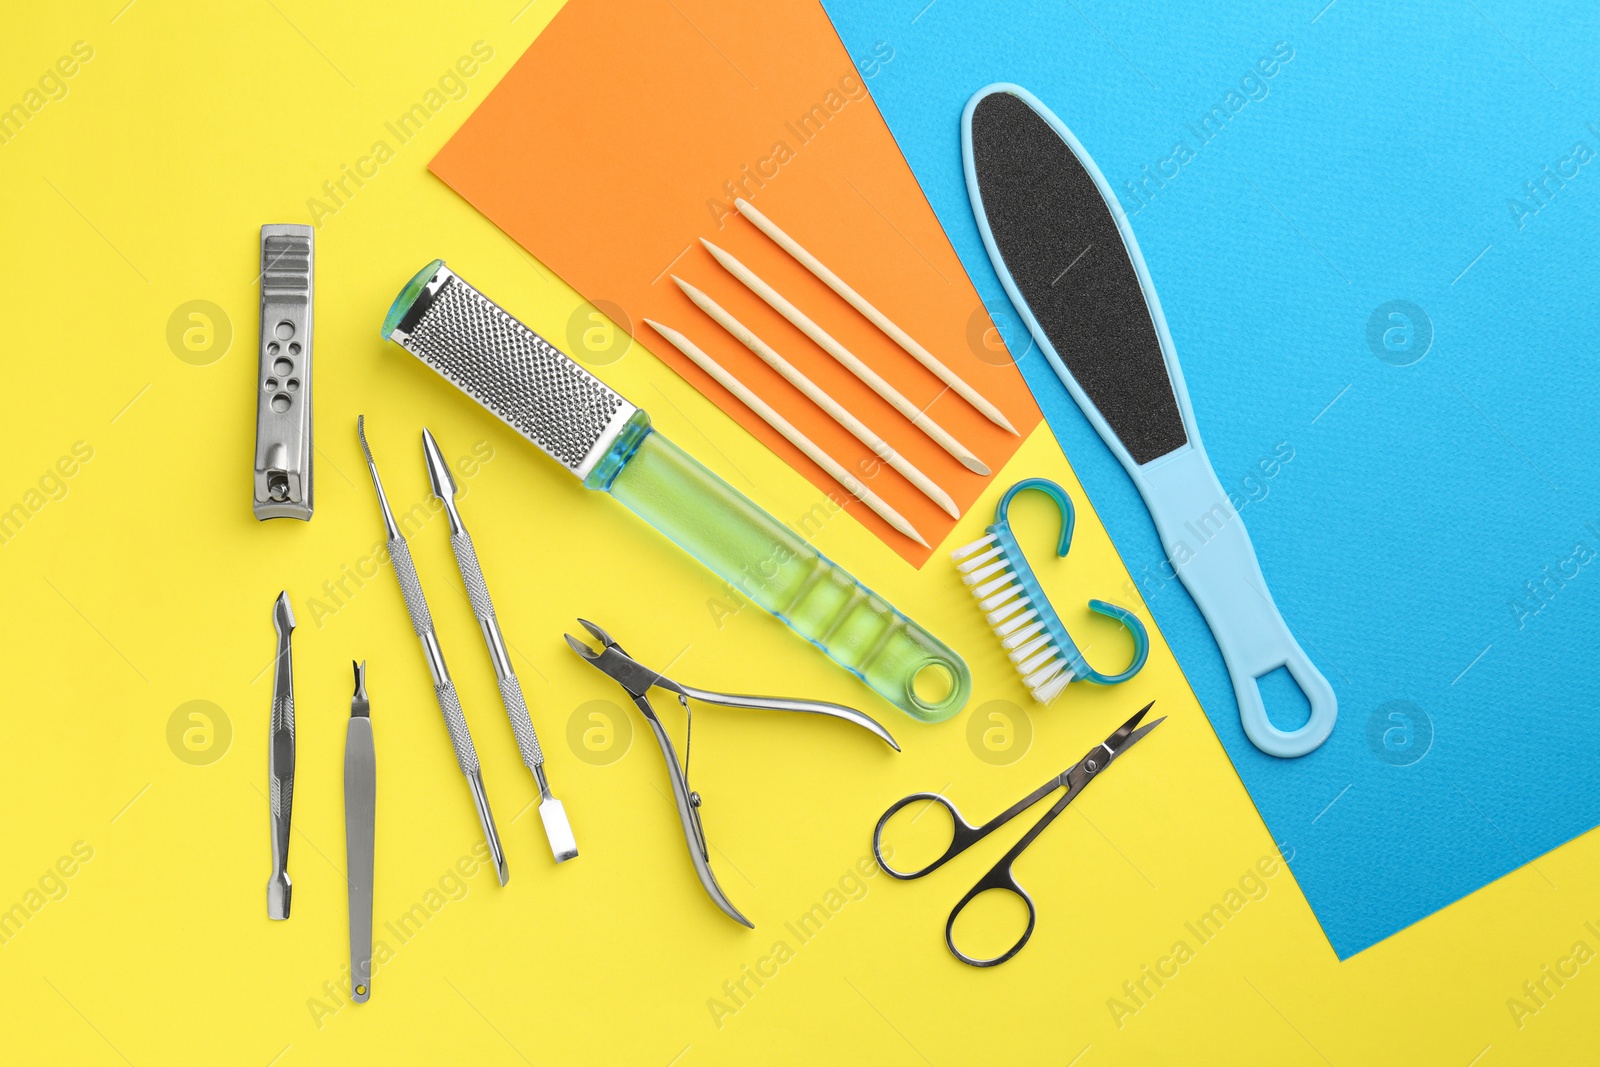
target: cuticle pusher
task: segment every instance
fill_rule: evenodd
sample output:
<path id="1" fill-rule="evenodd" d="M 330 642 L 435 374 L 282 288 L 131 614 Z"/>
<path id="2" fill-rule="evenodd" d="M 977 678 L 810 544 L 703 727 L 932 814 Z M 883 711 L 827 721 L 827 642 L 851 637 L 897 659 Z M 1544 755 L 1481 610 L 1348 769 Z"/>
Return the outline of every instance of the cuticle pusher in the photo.
<path id="1" fill-rule="evenodd" d="M 437 698 L 460 768 L 467 779 L 500 884 L 508 883 L 509 872 L 484 786 L 479 760 L 453 682 L 450 677 L 408 546 L 391 510 L 365 436 L 364 416 L 358 416 L 358 438 L 373 481 L 387 533 L 387 552 L 402 593 L 413 629 L 421 642 Z"/>
<path id="2" fill-rule="evenodd" d="M 351 987 L 353 1001 L 364 1004 L 371 996 L 372 926 L 375 844 L 375 752 L 368 696 L 365 683 L 366 662 L 354 663 L 355 686 L 347 729 L 344 774 Z"/>
<path id="3" fill-rule="evenodd" d="M 269 919 L 286 920 L 289 916 L 291 901 L 291 883 L 286 870 L 290 835 L 295 768 L 295 725 L 291 636 L 296 623 L 285 591 L 274 601 L 273 618 L 277 639 L 269 734 L 269 808 L 272 836 L 272 872 L 267 889 Z"/>
<path id="4" fill-rule="evenodd" d="M 559 863 L 578 856 L 577 845 L 562 802 L 552 795 L 544 769 L 544 756 L 489 593 L 473 542 L 463 522 L 456 503 L 457 486 L 435 438 L 424 427 L 422 437 L 431 490 L 444 506 L 451 532 L 450 541 L 467 595 L 481 628 L 520 755 L 534 777 L 540 794 L 539 811 L 555 861 Z"/>

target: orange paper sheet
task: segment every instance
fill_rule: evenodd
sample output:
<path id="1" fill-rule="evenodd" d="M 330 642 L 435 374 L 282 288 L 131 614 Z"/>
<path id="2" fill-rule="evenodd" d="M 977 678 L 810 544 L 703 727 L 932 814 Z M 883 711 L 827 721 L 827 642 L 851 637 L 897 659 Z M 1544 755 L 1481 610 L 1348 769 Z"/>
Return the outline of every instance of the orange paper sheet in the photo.
<path id="1" fill-rule="evenodd" d="M 643 323 L 649 317 L 684 333 L 913 523 L 932 545 L 939 545 L 955 521 L 693 305 L 670 280 L 675 273 L 710 295 L 946 490 L 964 512 L 986 485 L 718 265 L 698 242 L 703 236 L 734 254 L 998 472 L 1023 440 L 992 424 L 732 209 L 734 196 L 744 196 L 1003 411 L 1023 436 L 1037 425 L 1040 414 L 867 91 L 871 78 L 894 62 L 894 47 L 881 43 L 857 71 L 822 9 L 810 0 L 740 5 L 693 0 L 570 1 L 430 165 L 438 176 L 783 458 L 917 567 L 931 552 L 895 531 Z"/>

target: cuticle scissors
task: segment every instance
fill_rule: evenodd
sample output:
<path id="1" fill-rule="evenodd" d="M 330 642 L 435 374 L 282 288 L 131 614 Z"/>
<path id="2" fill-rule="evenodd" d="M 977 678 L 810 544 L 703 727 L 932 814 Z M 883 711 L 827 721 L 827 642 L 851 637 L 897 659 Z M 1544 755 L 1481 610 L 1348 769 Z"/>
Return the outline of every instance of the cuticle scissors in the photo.
<path id="1" fill-rule="evenodd" d="M 977 967 L 994 967 L 1014 957 L 1030 939 L 1036 924 L 1037 912 L 1033 900 L 1017 881 L 1012 870 L 1013 863 L 1102 770 L 1162 722 L 1165 716 L 1139 727 L 1141 721 L 1153 705 L 1149 703 L 1077 762 L 980 827 L 968 823 L 950 801 L 938 793 L 915 793 L 895 802 L 879 819 L 872 837 L 873 854 L 882 870 L 898 880 L 912 880 L 930 874 L 1056 790 L 1067 790 L 1047 811 L 954 906 L 946 923 L 945 938 L 949 951 L 962 962 Z M 985 959 L 969 956 L 956 946 L 952 931 L 959 915 L 978 895 L 991 890 L 1002 890 L 1022 899 L 1029 913 L 1026 929 L 1011 948 L 999 956 Z M 882 838 L 889 819 L 909 805 L 925 801 L 942 806 L 952 820 L 952 840 L 945 852 L 919 870 L 903 871 L 892 868 L 882 854 Z"/>

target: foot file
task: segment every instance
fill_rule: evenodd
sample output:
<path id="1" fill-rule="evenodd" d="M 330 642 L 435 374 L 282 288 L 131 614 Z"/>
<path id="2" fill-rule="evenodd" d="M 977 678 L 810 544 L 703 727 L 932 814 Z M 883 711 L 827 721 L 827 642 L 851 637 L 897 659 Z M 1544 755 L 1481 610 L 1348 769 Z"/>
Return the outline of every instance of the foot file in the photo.
<path id="1" fill-rule="evenodd" d="M 417 274 L 396 299 L 381 331 L 479 403 L 582 481 L 584 487 L 609 493 L 754 602 L 776 616 L 907 714 L 934 723 L 956 715 L 972 690 L 969 669 L 955 652 L 816 550 L 792 528 L 772 517 L 651 427 L 650 418 L 439 262 L 434 261 Z M 629 573 L 635 589 L 649 602 L 653 586 L 635 565 Z M 627 569 L 632 561 L 613 559 L 607 565 Z"/>
<path id="2" fill-rule="evenodd" d="M 1212 630 L 1231 677 L 1246 735 L 1259 750 L 1277 757 L 1298 757 L 1315 750 L 1330 734 L 1338 712 L 1335 693 L 1294 639 L 1271 597 L 1247 532 L 1210 465 L 1197 429 L 1175 350 L 1138 245 L 1111 188 L 1076 138 L 1046 106 L 1020 87 L 996 83 L 974 94 L 962 113 L 962 159 L 973 212 L 991 261 L 1017 312 L 1059 378 L 1132 479 L 1147 505 L 1169 559 Z M 1284 666 L 1310 702 L 1310 719 L 1295 731 L 1281 731 L 1268 720 L 1257 680 Z"/>

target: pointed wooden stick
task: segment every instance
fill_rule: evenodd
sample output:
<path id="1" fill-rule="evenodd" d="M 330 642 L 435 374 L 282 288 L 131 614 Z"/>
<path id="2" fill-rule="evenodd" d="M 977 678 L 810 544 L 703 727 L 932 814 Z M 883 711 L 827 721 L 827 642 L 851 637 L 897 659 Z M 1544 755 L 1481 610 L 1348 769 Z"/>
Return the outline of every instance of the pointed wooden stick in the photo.
<path id="1" fill-rule="evenodd" d="M 696 305 L 838 422 L 882 460 L 905 477 L 953 518 L 960 518 L 960 513 L 952 498 L 925 474 L 906 459 L 815 383 L 759 338 L 752 331 L 703 292 L 674 275 L 673 280 Z"/>
<path id="2" fill-rule="evenodd" d="M 736 198 L 735 205 L 740 213 L 882 331 L 988 419 L 1014 435 L 1019 433 L 1000 410 L 833 272 L 824 264 L 752 205 L 741 198 Z"/>
<path id="3" fill-rule="evenodd" d="M 988 475 L 990 470 L 977 456 L 866 364 L 841 344 L 757 275 L 728 253 L 702 238 L 701 242 L 723 267 L 881 396 L 917 427 L 974 473 Z"/>
<path id="4" fill-rule="evenodd" d="M 839 463 L 827 454 L 763 400 L 679 332 L 647 318 L 648 325 L 776 430 L 784 437 L 895 529 L 925 547 L 929 547 L 927 542 L 905 518 L 875 494 Z"/>

